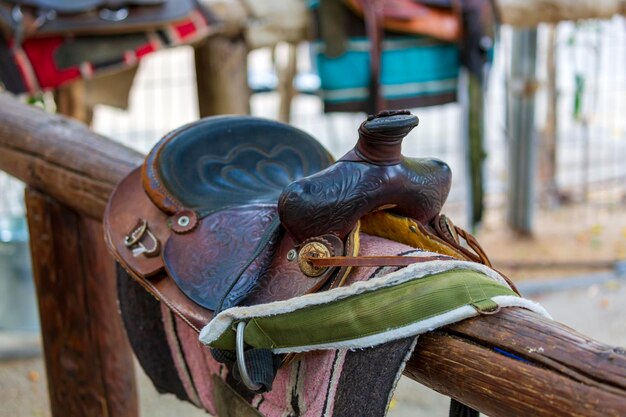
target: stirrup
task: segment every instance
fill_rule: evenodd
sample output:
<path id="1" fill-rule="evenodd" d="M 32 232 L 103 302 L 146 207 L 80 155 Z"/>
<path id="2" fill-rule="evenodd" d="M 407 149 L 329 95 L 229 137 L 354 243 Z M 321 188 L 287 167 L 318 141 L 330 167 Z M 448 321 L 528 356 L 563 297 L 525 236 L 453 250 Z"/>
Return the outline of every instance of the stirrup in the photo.
<path id="1" fill-rule="evenodd" d="M 254 392 L 259 391 L 262 387 L 262 385 L 252 381 L 248 373 L 245 361 L 244 352 L 244 334 L 245 322 L 241 321 L 237 324 L 236 333 L 236 355 L 237 363 L 242 382 L 248 389 Z"/>

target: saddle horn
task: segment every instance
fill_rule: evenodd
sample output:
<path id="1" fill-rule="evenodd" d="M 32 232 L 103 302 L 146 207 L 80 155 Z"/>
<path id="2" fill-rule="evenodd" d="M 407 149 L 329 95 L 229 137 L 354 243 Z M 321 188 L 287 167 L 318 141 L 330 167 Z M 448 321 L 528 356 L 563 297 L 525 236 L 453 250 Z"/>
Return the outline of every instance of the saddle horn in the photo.
<path id="1" fill-rule="evenodd" d="M 359 138 L 356 146 L 333 165 L 313 175 L 297 180 L 286 187 L 279 199 L 278 209 L 281 223 L 298 244 L 312 238 L 331 234 L 343 240 L 354 230 L 360 218 L 372 212 L 383 209 L 414 219 L 423 224 L 429 223 L 440 212 L 449 192 L 451 181 L 451 172 L 447 164 L 436 159 L 410 158 L 402 155 L 401 146 L 404 138 L 420 121 L 407 110 L 397 111 L 385 111 L 369 117 L 359 128 Z"/>

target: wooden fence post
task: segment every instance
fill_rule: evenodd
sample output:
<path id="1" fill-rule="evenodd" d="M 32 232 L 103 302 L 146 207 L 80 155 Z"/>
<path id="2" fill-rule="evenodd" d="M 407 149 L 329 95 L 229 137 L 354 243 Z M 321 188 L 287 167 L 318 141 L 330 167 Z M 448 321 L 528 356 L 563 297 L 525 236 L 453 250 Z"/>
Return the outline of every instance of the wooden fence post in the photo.
<path id="1" fill-rule="evenodd" d="M 536 153 L 535 111 L 535 97 L 537 88 L 536 73 L 537 47 L 537 29 L 515 29 L 512 36 L 511 49 L 511 73 L 510 88 L 508 88 L 506 125 L 508 135 L 510 136 L 508 153 L 509 159 L 508 204 L 507 221 L 512 230 L 522 235 L 528 235 L 532 234 L 534 212 L 535 166 Z"/>
<path id="2" fill-rule="evenodd" d="M 38 299 L 50 403 L 53 417 L 137 417 L 138 409 L 132 354 L 118 313 L 114 261 L 108 255 L 104 243 L 101 223 L 81 216 L 47 196 L 29 188 L 26 193 L 33 271 Z"/>
<path id="3" fill-rule="evenodd" d="M 214 36 L 209 38 L 195 48 L 195 65 L 199 111 L 200 117 L 223 114 L 250 114 L 250 109 L 249 105 L 250 93 L 247 80 L 247 62 L 248 48 L 243 37 Z"/>

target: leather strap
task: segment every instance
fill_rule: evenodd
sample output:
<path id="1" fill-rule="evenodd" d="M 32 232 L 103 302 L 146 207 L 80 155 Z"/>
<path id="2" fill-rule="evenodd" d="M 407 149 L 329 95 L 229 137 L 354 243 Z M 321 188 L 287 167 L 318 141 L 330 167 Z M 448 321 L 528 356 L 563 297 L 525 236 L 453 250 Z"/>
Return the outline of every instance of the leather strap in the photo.
<path id="1" fill-rule="evenodd" d="M 519 291 L 511 279 L 493 267 L 486 253 L 474 236 L 463 229 L 455 225 L 444 215 L 437 215 L 431 224 L 435 232 L 435 236 L 462 254 L 470 261 L 483 264 L 493 269 L 502 276 L 514 292 L 520 295 Z M 451 256 L 441 255 L 420 257 L 416 256 L 322 256 L 317 256 L 308 256 L 304 260 L 316 268 L 355 267 L 407 266 L 415 263 L 442 260 L 456 259 Z M 462 245 L 459 238 L 463 238 L 469 248 Z"/>
<path id="2" fill-rule="evenodd" d="M 380 87 L 381 62 L 383 31 L 383 13 L 384 2 L 381 0 L 359 0 L 362 6 L 367 36 L 370 43 L 370 89 L 368 109 L 368 113 L 377 113 L 385 108 L 385 101 Z"/>
<path id="3" fill-rule="evenodd" d="M 440 256 L 414 257 L 408 256 L 358 256 L 354 257 L 346 256 L 340 256 L 324 258 L 318 258 L 308 257 L 307 259 L 313 266 L 321 268 L 326 267 L 370 267 L 393 266 L 407 266 L 415 263 L 426 262 L 441 260 L 450 260 L 455 258 L 442 255 Z M 496 269 L 492 268 L 501 275 L 515 293 L 521 295 L 513 281 L 504 274 Z"/>
<path id="4" fill-rule="evenodd" d="M 492 265 L 486 253 L 474 236 L 463 229 L 451 223 L 449 219 L 444 215 L 437 215 L 433 221 L 432 224 L 438 236 L 455 249 L 461 252 L 471 260 L 492 267 Z M 457 237 L 460 237 L 464 239 L 471 250 L 461 245 Z M 457 234 L 456 238 L 452 233 Z"/>
<path id="5" fill-rule="evenodd" d="M 324 258 L 307 257 L 307 261 L 316 267 L 342 267 L 346 266 L 355 267 L 397 266 L 407 266 L 415 263 L 426 262 L 441 260 L 450 260 L 454 258 L 442 255 L 440 256 L 426 256 L 422 257 L 410 256 L 357 256 L 353 257 L 349 256 L 336 256 Z"/>

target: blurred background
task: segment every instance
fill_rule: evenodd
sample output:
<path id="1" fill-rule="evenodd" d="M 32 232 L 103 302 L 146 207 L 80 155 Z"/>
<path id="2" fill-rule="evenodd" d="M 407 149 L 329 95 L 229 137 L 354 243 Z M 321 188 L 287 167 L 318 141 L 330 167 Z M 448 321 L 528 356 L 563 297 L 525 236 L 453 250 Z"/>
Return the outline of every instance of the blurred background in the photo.
<path id="1" fill-rule="evenodd" d="M 484 49 L 479 86 L 475 85 L 476 73 L 459 62 L 454 69 L 454 98 L 445 103 L 412 108 L 421 123 L 404 141 L 403 152 L 406 156 L 437 157 L 451 165 L 454 183 L 444 211 L 458 225 L 475 233 L 496 267 L 517 281 L 525 294 L 543 302 L 557 319 L 608 343 L 626 345 L 626 328 L 623 280 L 626 273 L 626 22 L 620 15 L 570 21 L 566 13 L 561 22 L 528 24 L 523 28 L 500 24 Z M 237 16 L 244 37 L 234 36 L 245 49 L 245 84 L 230 97 L 241 97 L 241 90 L 250 94 L 238 106 L 253 115 L 285 121 L 311 134 L 338 158 L 355 145 L 357 129 L 367 113 L 354 111 L 329 111 L 328 94 L 332 81 L 324 79 L 323 36 L 288 32 L 284 39 L 274 33 L 269 41 L 245 25 L 257 26 L 261 18 Z M 22 184 L 0 172 L 0 361 L 0 399 L 0 404 L 19 403 L 30 395 L 30 404 L 0 409 L 0 415 L 48 415 L 39 343 L 36 302 L 30 270 Z M 96 132 L 145 153 L 168 131 L 198 119 L 202 113 L 202 89 L 197 85 L 198 53 L 192 46 L 180 45 L 147 55 L 140 62 L 127 97 L 115 106 L 90 101 L 88 115 L 79 114 Z M 411 394 L 417 387 L 404 381 L 391 415 L 401 416 L 420 408 L 425 415 L 448 406 L 430 393 Z M 20 96 L 52 112 L 73 113 L 62 106 L 64 94 L 75 94 L 71 83 L 58 88 Z M 172 415 L 172 411 L 153 398 L 145 415 Z M 222 13 L 225 2 L 212 2 L 217 20 L 232 21 Z M 318 27 L 320 15 L 316 12 L 313 28 Z M 502 8 L 502 19 L 507 22 L 507 9 Z M 310 22 L 311 10 L 302 21 Z"/>

